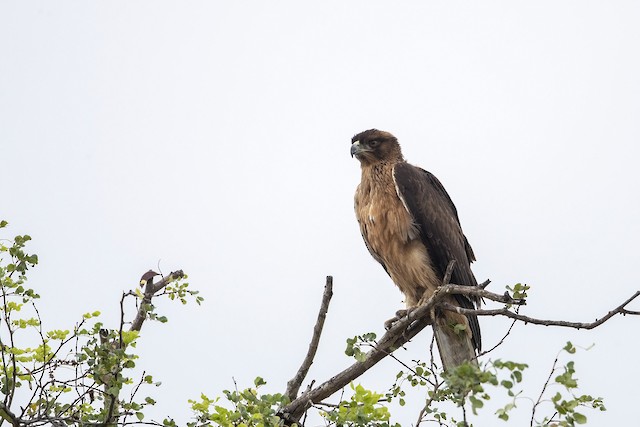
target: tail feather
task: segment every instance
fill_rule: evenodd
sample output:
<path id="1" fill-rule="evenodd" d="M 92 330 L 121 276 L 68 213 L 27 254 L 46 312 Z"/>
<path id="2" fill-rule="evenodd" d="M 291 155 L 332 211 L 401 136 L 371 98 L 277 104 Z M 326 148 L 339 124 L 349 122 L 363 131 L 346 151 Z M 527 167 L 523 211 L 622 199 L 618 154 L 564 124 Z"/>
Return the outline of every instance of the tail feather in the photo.
<path id="1" fill-rule="evenodd" d="M 466 362 L 472 361 L 476 364 L 476 354 L 468 322 L 463 323 L 468 327 L 464 330 L 456 331 L 450 319 L 446 316 L 438 316 L 433 325 L 433 329 L 444 370 L 452 369 Z"/>

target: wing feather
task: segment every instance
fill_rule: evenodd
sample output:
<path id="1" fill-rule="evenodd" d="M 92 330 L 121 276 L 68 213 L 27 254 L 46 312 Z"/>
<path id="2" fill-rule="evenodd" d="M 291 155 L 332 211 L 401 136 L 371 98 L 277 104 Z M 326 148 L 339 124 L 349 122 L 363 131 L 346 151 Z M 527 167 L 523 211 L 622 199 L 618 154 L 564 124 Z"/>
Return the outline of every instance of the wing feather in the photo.
<path id="1" fill-rule="evenodd" d="M 462 231 L 456 208 L 440 181 L 431 173 L 407 163 L 402 162 L 395 165 L 393 175 L 397 193 L 402 202 L 420 230 L 420 237 L 428 252 L 433 266 L 441 279 L 443 278 L 449 261 L 455 258 L 456 262 L 452 274 L 451 283 L 476 287 L 477 283 L 469 264 L 476 259 L 467 239 Z M 476 316 L 468 316 L 475 346 L 479 351 L 481 344 L 480 330 Z M 456 299 L 461 306 L 467 308 L 474 308 L 474 300 L 458 295 Z"/>

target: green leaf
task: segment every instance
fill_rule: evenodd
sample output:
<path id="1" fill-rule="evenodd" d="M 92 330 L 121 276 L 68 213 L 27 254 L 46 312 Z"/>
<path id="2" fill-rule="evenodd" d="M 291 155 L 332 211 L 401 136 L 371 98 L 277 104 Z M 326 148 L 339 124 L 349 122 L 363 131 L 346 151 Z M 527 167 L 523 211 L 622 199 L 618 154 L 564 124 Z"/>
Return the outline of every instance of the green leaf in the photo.
<path id="1" fill-rule="evenodd" d="M 138 337 L 139 335 L 139 331 L 122 331 L 122 338 L 123 342 L 125 345 L 129 345 L 135 341 Z"/>
<path id="2" fill-rule="evenodd" d="M 585 415 L 575 412 L 574 412 L 573 416 L 576 423 L 581 424 L 586 424 L 587 422 L 587 418 Z"/>
<path id="3" fill-rule="evenodd" d="M 475 416 L 476 414 L 477 416 L 477 409 L 479 409 L 483 407 L 484 405 L 484 403 L 479 399 L 472 395 L 468 397 L 470 401 L 472 406 L 472 410 Z"/>
<path id="4" fill-rule="evenodd" d="M 513 371 L 512 375 L 516 382 L 520 383 L 522 380 L 522 372 L 520 371 Z"/>
<path id="5" fill-rule="evenodd" d="M 564 348 L 562 349 L 568 352 L 570 354 L 574 354 L 576 351 L 576 349 L 571 342 L 568 341 Z"/>

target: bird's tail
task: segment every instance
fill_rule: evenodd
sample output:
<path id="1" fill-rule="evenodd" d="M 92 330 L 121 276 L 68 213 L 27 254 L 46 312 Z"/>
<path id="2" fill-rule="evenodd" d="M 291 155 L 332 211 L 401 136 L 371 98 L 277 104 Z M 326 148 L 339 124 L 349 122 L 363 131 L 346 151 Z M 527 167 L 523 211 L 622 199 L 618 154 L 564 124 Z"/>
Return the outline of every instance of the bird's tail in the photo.
<path id="1" fill-rule="evenodd" d="M 452 369 L 466 362 L 471 361 L 476 363 L 476 354 L 468 321 L 466 316 L 449 312 L 441 316 L 437 316 L 433 324 L 433 329 L 444 370 Z"/>

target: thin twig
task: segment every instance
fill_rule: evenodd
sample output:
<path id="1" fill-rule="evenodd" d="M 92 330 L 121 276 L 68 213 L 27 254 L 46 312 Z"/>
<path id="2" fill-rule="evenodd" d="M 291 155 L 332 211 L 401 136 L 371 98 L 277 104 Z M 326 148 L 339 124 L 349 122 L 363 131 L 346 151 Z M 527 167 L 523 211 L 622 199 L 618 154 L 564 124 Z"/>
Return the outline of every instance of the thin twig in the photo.
<path id="1" fill-rule="evenodd" d="M 514 319 L 509 327 L 507 331 L 498 343 L 497 343 L 491 348 L 482 352 L 476 356 L 476 359 L 487 354 L 491 352 L 504 343 L 505 339 L 509 336 L 513 328 L 517 321 L 517 319 Z M 516 306 L 516 314 L 518 314 L 520 307 L 519 305 L 517 308 Z"/>
<path id="2" fill-rule="evenodd" d="M 321 304 L 315 326 L 314 326 L 312 339 L 309 345 L 308 351 L 304 359 L 302 364 L 293 378 L 287 384 L 287 388 L 285 394 L 292 401 L 296 398 L 300 387 L 306 376 L 315 356 L 328 310 L 329 304 L 333 294 L 332 288 L 333 284 L 333 276 L 327 276 Z"/>
<path id="3" fill-rule="evenodd" d="M 431 385 L 435 385 L 434 384 L 429 378 L 417 373 L 417 371 L 404 362 L 398 358 L 392 353 L 388 353 L 388 357 L 390 357 L 401 365 L 408 370 L 415 376 L 427 382 Z"/>
<path id="4" fill-rule="evenodd" d="M 533 427 L 535 414 L 537 406 L 541 403 L 542 397 L 547 388 L 552 377 L 554 372 L 555 372 L 557 363 L 559 359 L 559 352 L 553 363 L 552 368 L 547 379 L 544 384 L 539 396 L 532 408 L 532 413 L 530 422 L 530 426 Z"/>
<path id="5" fill-rule="evenodd" d="M 123 330 L 125 322 L 124 317 L 125 313 L 124 306 L 124 301 L 126 297 L 126 293 L 124 292 L 123 291 L 122 296 L 120 302 L 120 321 L 118 335 L 119 340 L 118 343 L 118 347 L 119 349 L 123 349 Z"/>
<path id="6" fill-rule="evenodd" d="M 435 335 L 433 335 L 431 341 L 429 348 L 430 348 L 430 369 L 436 382 L 433 385 L 432 393 L 423 406 L 420 411 L 416 423 L 415 427 L 418 427 L 423 420 L 426 414 L 426 410 L 430 407 L 436 395 L 436 392 L 442 383 L 443 382 L 438 381 L 438 377 L 435 373 L 437 369 L 435 362 L 434 350 L 435 340 Z M 443 425 L 440 419 L 437 423 L 441 426 Z"/>
<path id="7" fill-rule="evenodd" d="M 585 329 L 589 330 L 598 327 L 616 314 L 631 314 L 623 309 L 624 307 L 640 295 L 639 290 L 623 303 L 611 311 L 601 318 L 593 322 L 575 322 L 539 319 L 515 313 L 505 308 L 489 310 L 477 309 L 467 309 L 459 307 L 446 303 L 441 303 L 441 308 L 451 311 L 466 315 L 489 316 L 495 316 L 500 315 L 528 323 L 549 326 L 555 326 L 566 327 L 576 329 Z"/>

